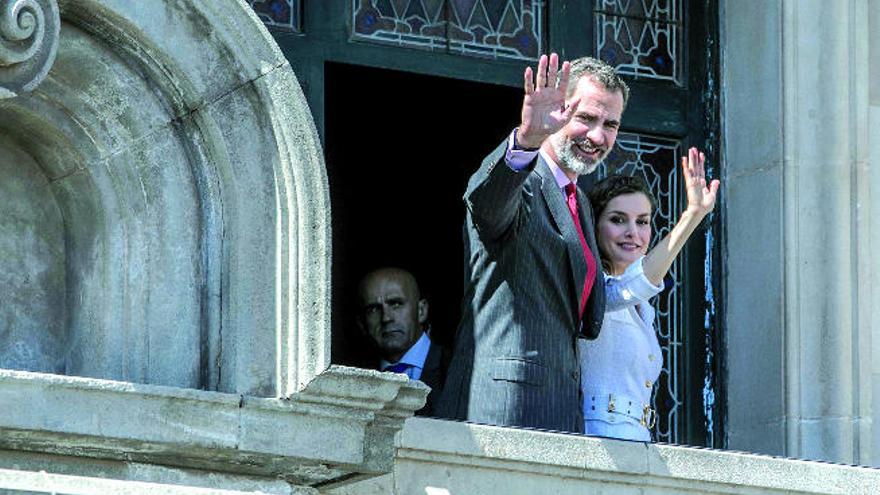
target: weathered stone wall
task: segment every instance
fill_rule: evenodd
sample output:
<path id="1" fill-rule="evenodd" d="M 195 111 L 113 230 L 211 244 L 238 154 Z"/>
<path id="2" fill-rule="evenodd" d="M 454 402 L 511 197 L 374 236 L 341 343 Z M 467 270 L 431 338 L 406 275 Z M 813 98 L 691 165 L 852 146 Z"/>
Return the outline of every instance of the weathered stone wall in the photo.
<path id="1" fill-rule="evenodd" d="M 64 218 L 47 178 L 33 158 L 0 134 L 0 244 L 0 286 L 5 296 L 0 304 L 0 368 L 59 373 L 64 373 L 64 353 L 66 342 L 66 300 L 64 230 Z"/>
<path id="2" fill-rule="evenodd" d="M 0 390 L 0 493 L 300 493 L 317 494 L 316 485 L 391 471 L 394 437 L 404 419 L 423 406 L 428 387 L 400 375 L 329 366 L 329 217 L 327 181 L 316 132 L 298 82 L 272 39 L 244 1 L 225 0 L 0 0 L 0 369 Z M 8 55 L 29 44 L 48 57 L 44 64 Z"/>
<path id="3" fill-rule="evenodd" d="M 329 203 L 322 155 L 308 108 L 288 64 L 261 23 L 243 3 L 235 1 L 151 2 L 73 0 L 59 2 L 60 22 L 41 31 L 55 34 L 56 47 L 41 50 L 57 56 L 47 73 L 24 72 L 24 62 L 0 65 L 0 158 L 3 179 L 0 224 L 4 238 L 0 246 L 0 301 L 0 367 L 268 396 L 288 394 L 300 389 L 329 365 Z M 53 1 L 25 2 L 0 1 L 21 27 L 51 19 Z M 19 46 L 7 29 L 0 33 L 1 47 Z M 38 84 L 23 75 L 45 80 Z"/>

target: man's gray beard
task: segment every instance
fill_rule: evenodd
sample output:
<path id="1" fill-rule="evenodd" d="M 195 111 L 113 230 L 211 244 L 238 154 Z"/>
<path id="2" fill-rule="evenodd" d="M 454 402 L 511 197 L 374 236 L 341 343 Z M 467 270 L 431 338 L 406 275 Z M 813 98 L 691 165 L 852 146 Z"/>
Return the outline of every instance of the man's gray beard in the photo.
<path id="1" fill-rule="evenodd" d="M 553 134 L 550 138 L 550 142 L 555 152 L 558 163 L 557 165 L 566 170 L 573 172 L 579 176 L 592 173 L 602 162 L 607 154 L 602 155 L 599 159 L 594 162 L 587 162 L 582 159 L 572 150 L 573 144 L 572 140 L 563 135 Z"/>

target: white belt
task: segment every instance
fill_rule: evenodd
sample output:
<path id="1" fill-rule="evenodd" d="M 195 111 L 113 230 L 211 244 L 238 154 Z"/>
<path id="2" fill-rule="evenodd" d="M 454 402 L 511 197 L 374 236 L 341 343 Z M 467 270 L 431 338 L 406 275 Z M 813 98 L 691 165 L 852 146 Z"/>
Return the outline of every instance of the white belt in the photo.
<path id="1" fill-rule="evenodd" d="M 610 423 L 625 422 L 635 422 L 649 429 L 654 427 L 656 419 L 656 413 L 650 406 L 630 397 L 618 394 L 593 394 L 584 396 L 584 419 L 599 419 Z"/>

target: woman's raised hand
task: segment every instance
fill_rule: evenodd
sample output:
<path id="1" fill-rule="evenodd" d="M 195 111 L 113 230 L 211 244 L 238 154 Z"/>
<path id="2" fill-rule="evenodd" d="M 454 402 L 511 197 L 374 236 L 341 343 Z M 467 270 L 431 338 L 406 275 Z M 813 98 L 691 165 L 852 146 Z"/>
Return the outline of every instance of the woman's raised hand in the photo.
<path id="1" fill-rule="evenodd" d="M 705 155 L 692 146 L 689 150 L 687 157 L 682 157 L 681 161 L 687 196 L 687 207 L 669 233 L 648 253 L 643 262 L 643 271 L 648 280 L 655 285 L 660 285 L 676 257 L 686 242 L 704 218 L 714 207 L 720 182 L 712 179 L 707 188 L 704 165 Z"/>
<path id="2" fill-rule="evenodd" d="M 704 154 L 694 147 L 690 147 L 687 157 L 682 156 L 681 161 L 687 196 L 687 210 L 699 216 L 703 217 L 713 210 L 720 184 L 719 180 L 713 180 L 707 185 L 704 166 L 705 160 Z"/>

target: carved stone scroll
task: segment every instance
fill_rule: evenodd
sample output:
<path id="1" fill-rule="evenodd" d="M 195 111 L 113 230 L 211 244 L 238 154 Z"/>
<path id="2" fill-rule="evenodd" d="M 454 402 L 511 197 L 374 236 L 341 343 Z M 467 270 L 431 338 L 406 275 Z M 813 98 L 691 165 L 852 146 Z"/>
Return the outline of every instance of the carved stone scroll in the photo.
<path id="1" fill-rule="evenodd" d="M 0 0 L 0 99 L 13 97 L 22 92 L 33 90 L 46 76 L 54 61 L 59 41 L 60 19 L 57 0 Z"/>

